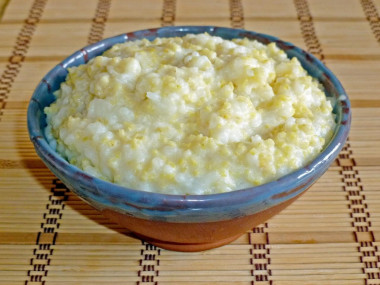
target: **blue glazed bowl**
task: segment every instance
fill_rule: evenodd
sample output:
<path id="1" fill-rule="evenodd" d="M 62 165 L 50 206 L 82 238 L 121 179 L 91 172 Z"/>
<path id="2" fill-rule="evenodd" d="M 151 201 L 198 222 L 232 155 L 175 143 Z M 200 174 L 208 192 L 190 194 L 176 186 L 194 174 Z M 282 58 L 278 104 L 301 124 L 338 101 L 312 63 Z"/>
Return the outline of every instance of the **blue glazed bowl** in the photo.
<path id="1" fill-rule="evenodd" d="M 77 51 L 52 69 L 39 83 L 29 103 L 27 118 L 29 134 L 37 153 L 48 167 L 71 191 L 115 221 L 126 227 L 139 236 L 154 244 L 165 248 L 184 251 L 196 251 L 216 247 L 230 242 L 248 230 L 277 213 L 297 198 L 323 174 L 334 160 L 345 143 L 349 131 L 351 119 L 350 102 L 341 84 L 331 71 L 312 55 L 290 43 L 282 41 L 275 37 L 245 30 L 208 26 L 174 26 L 133 32 L 106 39 Z M 297 57 L 305 69 L 325 87 L 326 96 L 333 98 L 337 124 L 332 137 L 318 157 L 305 167 L 272 182 L 255 187 L 221 194 L 205 195 L 169 195 L 133 190 L 110 183 L 91 176 L 76 167 L 71 165 L 50 147 L 44 134 L 46 123 L 43 109 L 55 100 L 53 93 L 67 77 L 67 68 L 80 65 L 101 54 L 115 44 L 137 39 L 146 38 L 151 40 L 157 37 L 168 37 L 183 36 L 189 33 L 199 34 L 204 32 L 227 39 L 248 37 L 266 44 L 273 42 L 287 53 L 288 57 Z"/>

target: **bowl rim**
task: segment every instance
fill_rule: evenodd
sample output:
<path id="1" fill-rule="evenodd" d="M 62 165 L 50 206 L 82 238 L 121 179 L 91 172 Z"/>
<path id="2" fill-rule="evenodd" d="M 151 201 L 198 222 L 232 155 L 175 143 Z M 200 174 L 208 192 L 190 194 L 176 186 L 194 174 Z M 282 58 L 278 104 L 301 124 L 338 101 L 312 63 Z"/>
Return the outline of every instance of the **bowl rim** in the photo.
<path id="1" fill-rule="evenodd" d="M 204 220 L 204 210 L 214 213 L 219 213 L 215 219 L 210 218 L 209 221 L 242 216 L 248 214 L 245 209 L 250 208 L 250 215 L 281 203 L 298 195 L 304 191 L 324 173 L 341 150 L 348 136 L 351 120 L 351 107 L 349 99 L 342 85 L 336 77 L 321 61 L 311 54 L 292 44 L 272 36 L 247 30 L 212 26 L 173 26 L 166 27 L 140 30 L 108 38 L 78 50 L 65 59 L 49 72 L 40 82 L 35 90 L 29 103 L 27 116 L 29 136 L 38 154 L 50 169 L 55 168 L 54 174 L 60 173 L 68 178 L 77 181 L 85 188 L 93 189 L 92 193 L 77 193 L 76 189 L 71 189 L 84 199 L 97 203 L 99 208 L 105 207 L 102 203 L 107 203 L 107 199 L 111 199 L 116 204 L 107 206 L 119 212 L 126 213 L 131 212 L 133 216 L 146 217 L 175 221 L 180 220 L 191 212 L 191 218 L 184 220 Z M 305 60 L 310 61 L 327 80 L 340 96 L 336 102 L 342 110 L 337 116 L 337 125 L 329 142 L 318 156 L 307 165 L 276 180 L 261 185 L 223 193 L 214 194 L 190 195 L 164 194 L 132 189 L 125 187 L 91 176 L 62 158 L 48 143 L 36 113 L 39 110 L 43 112 L 44 104 L 40 102 L 39 92 L 53 92 L 49 83 L 62 68 L 66 70 L 69 66 L 76 66 L 79 59 L 85 62 L 92 58 L 94 54 L 107 49 L 116 43 L 143 38 L 168 37 L 203 32 L 229 39 L 243 36 L 266 43 L 274 42 L 290 56 L 289 52 L 297 56 L 303 56 Z M 223 207 L 230 212 L 223 215 Z M 305 63 L 299 59 L 302 65 Z M 251 205 L 255 204 L 254 210 Z M 178 219 L 174 216 L 183 217 Z M 241 210 L 237 209 L 241 205 Z M 317 78 L 319 82 L 321 78 Z"/>

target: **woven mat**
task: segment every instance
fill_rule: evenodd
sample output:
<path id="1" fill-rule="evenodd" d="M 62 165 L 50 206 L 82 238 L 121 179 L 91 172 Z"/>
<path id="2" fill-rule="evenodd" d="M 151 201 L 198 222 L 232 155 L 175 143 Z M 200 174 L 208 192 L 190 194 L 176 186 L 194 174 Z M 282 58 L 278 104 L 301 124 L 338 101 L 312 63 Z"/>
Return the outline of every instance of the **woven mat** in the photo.
<path id="1" fill-rule="evenodd" d="M 380 284 L 380 47 L 379 0 L 173 0 L 10 0 L 4 9 L 0 26 L 0 285 L 23 284 L 246 284 L 269 285 L 334 284 L 339 285 Z M 36 155 L 28 138 L 26 126 L 26 109 L 28 101 L 39 79 L 58 62 L 77 49 L 106 37 L 140 29 L 168 25 L 185 25 L 198 24 L 240 27 L 278 36 L 310 51 L 325 62 L 338 76 L 347 90 L 353 105 L 353 123 L 349 141 L 332 167 L 307 193 L 279 215 L 251 230 L 230 245 L 200 253 L 180 253 L 163 250 L 134 238 L 125 230 L 110 222 L 67 190 L 45 167 Z"/>

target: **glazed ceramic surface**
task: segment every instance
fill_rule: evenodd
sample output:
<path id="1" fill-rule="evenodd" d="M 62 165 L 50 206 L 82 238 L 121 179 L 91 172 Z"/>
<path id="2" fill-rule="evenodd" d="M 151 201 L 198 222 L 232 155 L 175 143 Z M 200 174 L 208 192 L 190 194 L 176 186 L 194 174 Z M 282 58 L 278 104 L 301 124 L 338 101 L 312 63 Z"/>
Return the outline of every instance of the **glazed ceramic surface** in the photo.
<path id="1" fill-rule="evenodd" d="M 52 172 L 73 192 L 106 215 L 147 239 L 163 247 L 181 250 L 200 250 L 217 246 L 226 243 L 274 214 L 305 191 L 326 171 L 344 145 L 350 127 L 351 117 L 350 102 L 338 79 L 315 57 L 290 43 L 282 41 L 274 37 L 246 30 L 206 26 L 174 26 L 133 32 L 106 39 L 77 51 L 55 67 L 41 80 L 32 97 L 28 109 L 28 127 L 30 136 L 37 153 Z M 46 123 L 43 109 L 55 100 L 53 93 L 67 77 L 67 68 L 86 63 L 92 58 L 100 55 L 114 44 L 142 38 L 153 39 L 157 37 L 168 37 L 183 36 L 189 33 L 205 33 L 228 39 L 248 37 L 266 44 L 273 42 L 287 53 L 288 57 L 297 57 L 305 69 L 325 87 L 326 96 L 333 98 L 337 124 L 332 138 L 318 157 L 305 167 L 272 182 L 255 187 L 221 194 L 205 195 L 169 195 L 133 190 L 110 183 L 91 176 L 66 161 L 49 146 L 44 134 Z M 168 236 L 160 240 L 161 234 L 151 225 L 169 225 Z M 231 230 L 225 229 L 222 235 L 218 235 L 212 228 L 216 229 L 227 224 Z M 191 232 L 198 231 L 199 239 L 191 238 Z M 237 227 L 232 227 L 234 221 L 244 221 Z M 145 226 L 151 229 L 145 229 L 140 226 L 143 221 Z M 180 228 L 180 236 L 173 233 Z M 265 212 L 271 214 L 260 215 Z M 257 219 L 258 215 L 264 217 Z"/>

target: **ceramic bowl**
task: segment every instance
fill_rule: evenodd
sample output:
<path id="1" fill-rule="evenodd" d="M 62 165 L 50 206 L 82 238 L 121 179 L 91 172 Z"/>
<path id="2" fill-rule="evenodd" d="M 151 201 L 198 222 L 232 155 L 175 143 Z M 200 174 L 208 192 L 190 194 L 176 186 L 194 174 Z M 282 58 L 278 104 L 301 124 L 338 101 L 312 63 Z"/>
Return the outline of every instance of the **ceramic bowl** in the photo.
<path id="1" fill-rule="evenodd" d="M 143 239 L 162 248 L 183 251 L 198 251 L 213 248 L 230 242 L 282 210 L 297 198 L 315 182 L 328 168 L 344 145 L 350 126 L 351 117 L 350 102 L 342 86 L 332 72 L 313 56 L 290 43 L 282 41 L 274 37 L 246 30 L 207 26 L 174 26 L 133 32 L 106 39 L 77 51 L 52 69 L 39 83 L 29 103 L 27 118 L 30 137 L 37 153 L 50 170 L 73 192 L 114 221 L 127 228 Z M 189 33 L 204 33 L 204 32 L 227 39 L 247 37 L 266 44 L 273 42 L 287 53 L 288 57 L 297 57 L 305 69 L 324 86 L 327 96 L 333 98 L 337 124 L 332 137 L 318 157 L 305 167 L 272 182 L 259 186 L 221 194 L 205 195 L 168 195 L 141 191 L 125 188 L 96 178 L 71 165 L 50 147 L 44 134 L 46 123 L 43 109 L 55 100 L 53 93 L 66 78 L 67 68 L 85 63 L 92 58 L 101 54 L 115 44 L 142 38 L 153 39 L 157 37 L 166 37 L 183 36 Z"/>

